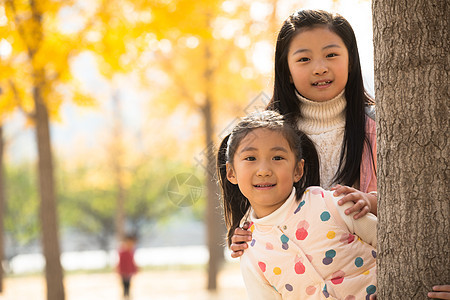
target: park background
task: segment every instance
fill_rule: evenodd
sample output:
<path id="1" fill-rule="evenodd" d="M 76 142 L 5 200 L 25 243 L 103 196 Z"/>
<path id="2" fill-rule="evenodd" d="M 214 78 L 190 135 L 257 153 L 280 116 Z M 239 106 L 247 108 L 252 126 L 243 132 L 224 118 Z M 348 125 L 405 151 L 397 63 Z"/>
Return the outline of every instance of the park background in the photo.
<path id="1" fill-rule="evenodd" d="M 219 263 L 216 287 L 208 274 L 209 267 L 208 226 L 207 183 L 212 177 L 208 161 L 215 146 L 239 117 L 264 107 L 272 94 L 274 46 L 277 32 L 286 16 L 298 9 L 317 8 L 340 13 L 352 24 L 357 37 L 366 89 L 373 96 L 373 61 L 371 1 L 359 0 L 325 1 L 263 1 L 236 0 L 218 1 L 128 1 L 124 0 L 100 1 L 85 0 L 24 2 L 2 0 L 0 4 L 0 123 L 2 130 L 4 184 L 3 287 L 1 300 L 46 299 L 45 259 L 42 253 L 40 207 L 37 142 L 35 134 L 32 69 L 45 70 L 45 82 L 41 88 L 49 113 L 60 249 L 66 300 L 120 299 L 120 284 L 115 268 L 118 239 L 126 232 L 138 233 L 136 260 L 141 269 L 132 286 L 133 299 L 223 299 L 246 298 L 237 260 L 231 259 L 227 250 L 222 247 L 224 262 Z M 42 13 L 42 37 L 34 31 L 32 4 Z M 36 58 L 30 61 L 29 49 L 38 49 Z"/>

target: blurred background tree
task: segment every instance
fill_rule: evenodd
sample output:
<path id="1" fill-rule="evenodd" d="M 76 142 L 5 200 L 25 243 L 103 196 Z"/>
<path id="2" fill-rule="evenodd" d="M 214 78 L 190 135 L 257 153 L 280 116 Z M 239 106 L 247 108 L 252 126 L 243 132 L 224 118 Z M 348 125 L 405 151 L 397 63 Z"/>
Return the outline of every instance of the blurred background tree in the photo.
<path id="1" fill-rule="evenodd" d="M 2 87 L 5 91 L 2 98 L 5 103 L 11 103 L 24 112 L 35 127 L 38 157 L 38 182 L 40 197 L 40 217 L 43 252 L 46 261 L 45 268 L 47 287 L 47 298 L 51 300 L 64 299 L 63 274 L 60 259 L 59 233 L 57 211 L 57 201 L 55 192 L 53 162 L 50 134 L 50 118 L 58 116 L 58 112 L 63 99 L 61 86 L 71 87 L 67 90 L 75 90 L 69 84 L 72 78 L 69 68 L 69 57 L 78 51 L 77 37 L 61 34 L 57 26 L 59 12 L 65 6 L 71 4 L 51 1 L 19 1 L 9 0 L 3 2 L 2 8 L 8 21 L 2 29 L 5 39 L 11 47 L 9 58 L 6 64 L 8 73 L 3 75 Z"/>

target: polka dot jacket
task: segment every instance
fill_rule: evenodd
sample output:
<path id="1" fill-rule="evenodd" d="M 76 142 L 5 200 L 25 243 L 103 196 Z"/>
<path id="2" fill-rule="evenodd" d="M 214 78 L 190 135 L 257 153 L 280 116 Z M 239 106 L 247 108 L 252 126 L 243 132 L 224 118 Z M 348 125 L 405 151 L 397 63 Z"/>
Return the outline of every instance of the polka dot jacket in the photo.
<path id="1" fill-rule="evenodd" d="M 287 201 L 276 211 L 268 216 L 258 219 L 250 212 L 250 228 L 253 238 L 241 259 L 241 269 L 250 299 L 341 299 L 345 300 L 358 299 L 369 299 L 370 295 L 376 293 L 376 251 L 374 247 L 363 241 L 356 235 L 349 230 L 332 201 L 337 201 L 331 192 L 318 187 L 309 187 L 300 201 L 295 201 L 295 189 Z"/>

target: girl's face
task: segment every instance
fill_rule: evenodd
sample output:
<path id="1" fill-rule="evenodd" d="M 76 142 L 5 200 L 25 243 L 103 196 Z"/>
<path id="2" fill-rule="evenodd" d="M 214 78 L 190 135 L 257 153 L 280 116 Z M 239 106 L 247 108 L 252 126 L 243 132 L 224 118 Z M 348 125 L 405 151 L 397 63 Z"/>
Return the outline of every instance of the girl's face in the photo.
<path id="1" fill-rule="evenodd" d="M 299 181 L 303 174 L 303 160 L 297 162 L 294 154 L 288 142 L 280 132 L 264 128 L 259 128 L 252 131 L 243 138 L 238 147 L 234 155 L 233 164 L 227 163 L 227 179 L 234 184 L 238 184 L 239 188 L 244 196 L 248 199 L 258 218 L 263 217 L 271 213 L 281 206 L 289 196 L 292 191 L 293 183 Z"/>
<path id="2" fill-rule="evenodd" d="M 292 82 L 299 93 L 310 100 L 320 102 L 332 99 L 338 95 L 345 87 L 348 79 L 349 61 L 348 51 L 342 39 L 336 34 L 325 27 L 315 27 L 301 32 L 292 39 L 289 49 L 287 58 Z"/>

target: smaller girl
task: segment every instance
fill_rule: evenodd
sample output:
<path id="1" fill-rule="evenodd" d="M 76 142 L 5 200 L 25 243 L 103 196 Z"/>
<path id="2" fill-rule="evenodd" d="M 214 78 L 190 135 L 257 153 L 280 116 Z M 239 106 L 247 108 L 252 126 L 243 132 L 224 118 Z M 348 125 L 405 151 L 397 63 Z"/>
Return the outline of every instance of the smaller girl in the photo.
<path id="1" fill-rule="evenodd" d="M 335 197 L 332 192 L 310 185 L 318 185 L 319 181 L 318 157 L 313 144 L 306 136 L 287 124 L 281 115 L 272 111 L 265 111 L 245 117 L 222 142 L 218 154 L 218 168 L 220 184 L 222 189 L 224 212 L 228 233 L 228 246 L 235 229 L 244 221 L 249 221 L 253 239 L 241 258 L 241 269 L 250 299 L 367 299 L 376 292 L 376 217 L 370 213 L 356 220 L 345 213 L 351 203 L 340 206 L 336 202 L 342 197 Z"/>

